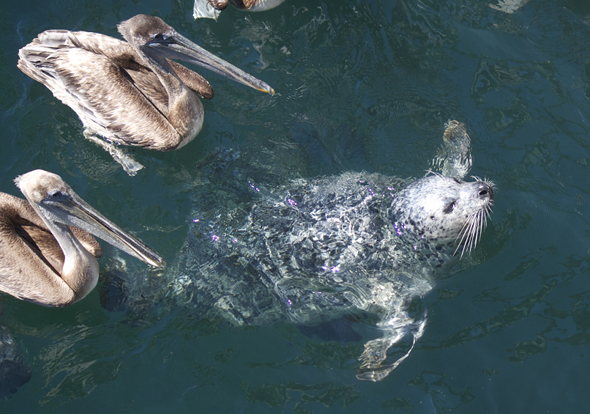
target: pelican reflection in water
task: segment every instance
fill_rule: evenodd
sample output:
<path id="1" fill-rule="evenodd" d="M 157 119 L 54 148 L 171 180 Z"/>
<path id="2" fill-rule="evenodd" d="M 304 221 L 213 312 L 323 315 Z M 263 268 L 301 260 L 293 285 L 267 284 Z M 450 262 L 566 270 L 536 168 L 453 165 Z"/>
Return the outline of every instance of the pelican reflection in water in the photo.
<path id="1" fill-rule="evenodd" d="M 0 192 L 0 290 L 20 299 L 48 306 L 64 306 L 81 300 L 96 286 L 99 270 L 96 258 L 101 254 L 100 246 L 90 233 L 135 257 L 155 267 L 163 266 L 163 259 L 139 240 L 122 230 L 81 199 L 58 175 L 41 170 L 35 170 L 15 178 L 15 182 L 25 196 L 25 200 Z"/>
<path id="2" fill-rule="evenodd" d="M 126 42 L 103 34 L 79 31 L 49 30 L 41 33 L 30 43 L 19 50 L 18 68 L 32 78 L 48 87 L 56 97 L 75 111 L 84 125 L 84 136 L 104 146 L 131 176 L 143 167 L 121 152 L 115 145 L 130 145 L 165 151 L 179 148 L 187 144 L 200 132 L 203 122 L 203 106 L 198 96 L 211 99 L 213 91 L 207 79 L 172 60 L 178 59 L 201 66 L 258 90 L 271 94 L 275 92 L 269 85 L 210 53 L 180 34 L 158 17 L 140 14 L 120 23 L 117 28 Z M 107 141 L 96 139 L 100 136 Z"/>

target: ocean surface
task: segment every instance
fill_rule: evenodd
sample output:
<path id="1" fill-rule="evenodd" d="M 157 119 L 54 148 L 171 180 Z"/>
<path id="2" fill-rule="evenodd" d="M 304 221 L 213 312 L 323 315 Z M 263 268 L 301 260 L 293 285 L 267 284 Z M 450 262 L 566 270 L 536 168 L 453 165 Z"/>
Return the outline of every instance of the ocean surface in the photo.
<path id="1" fill-rule="evenodd" d="M 287 322 L 261 327 L 236 327 L 200 319 L 194 309 L 147 303 L 145 312 L 108 306 L 111 293 L 104 281 L 85 300 L 65 309 L 47 309 L 0 294 L 0 326 L 11 334 L 31 379 L 0 399 L 0 413 L 161 413 L 229 412 L 242 413 L 577 413 L 590 412 L 590 101 L 590 4 L 584 0 L 531 0 L 515 8 L 500 0 L 291 0 L 265 13 L 245 13 L 229 7 L 217 20 L 192 20 L 192 1 L 25 1 L 4 3 L 0 8 L 0 139 L 0 191 L 19 195 L 12 178 L 37 167 L 60 174 L 89 204 L 160 252 L 171 266 L 159 273 L 106 245 L 100 263 L 103 280 L 115 269 L 133 284 L 157 289 L 159 279 L 174 280 L 175 262 L 192 222 L 195 191 L 203 165 L 220 154 L 233 154 L 274 178 L 312 177 L 359 170 L 406 177 L 423 175 L 439 143 L 445 122 L 453 118 L 465 123 L 473 140 L 474 175 L 492 179 L 497 186 L 493 216 L 478 248 L 461 271 L 444 276 L 424 300 L 429 317 L 425 332 L 408 359 L 380 383 L 361 382 L 354 378 L 364 340 L 345 336 L 319 337 Z M 79 118 L 44 87 L 25 76 L 16 67 L 17 51 L 45 29 L 84 30 L 118 36 L 115 24 L 138 13 L 157 14 L 191 40 L 271 84 L 278 93 L 272 97 L 203 71 L 215 89 L 215 99 L 205 102 L 205 128 L 193 142 L 180 150 L 166 153 L 136 149 L 128 151 L 147 168 L 131 178 L 102 149 L 83 139 Z M 257 174 L 257 184 L 264 185 L 264 174 Z"/>

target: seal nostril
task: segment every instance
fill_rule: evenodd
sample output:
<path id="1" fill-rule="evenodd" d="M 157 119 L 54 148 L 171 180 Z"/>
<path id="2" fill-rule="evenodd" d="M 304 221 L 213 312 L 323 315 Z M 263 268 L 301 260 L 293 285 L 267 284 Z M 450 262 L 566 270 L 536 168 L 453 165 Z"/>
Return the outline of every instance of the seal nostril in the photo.
<path id="1" fill-rule="evenodd" d="M 490 199 L 493 195 L 492 189 L 489 184 L 483 183 L 479 185 L 479 188 L 478 195 L 483 198 L 488 197 L 490 197 Z"/>

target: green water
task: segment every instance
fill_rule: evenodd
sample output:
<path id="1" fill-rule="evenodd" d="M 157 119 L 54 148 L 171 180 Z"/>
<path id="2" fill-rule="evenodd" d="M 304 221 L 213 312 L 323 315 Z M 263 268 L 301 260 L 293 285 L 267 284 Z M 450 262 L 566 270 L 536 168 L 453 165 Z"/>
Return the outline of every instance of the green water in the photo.
<path id="1" fill-rule="evenodd" d="M 512 15 L 489 8 L 490 0 L 349 0 L 290 0 L 273 11 L 253 15 L 229 9 L 217 21 L 192 21 L 192 1 L 27 1 L 1 5 L 0 98 L 0 191 L 17 194 L 12 178 L 37 167 L 58 173 L 86 200 L 122 227 L 131 230 L 173 264 L 190 225 L 192 191 L 203 161 L 217 150 L 236 150 L 275 177 L 313 176 L 355 169 L 404 176 L 421 175 L 438 144 L 444 122 L 451 118 L 466 122 L 473 139 L 474 175 L 492 178 L 498 187 L 492 222 L 473 258 L 477 264 L 442 280 L 425 300 L 429 315 L 426 331 L 409 358 L 381 383 L 358 382 L 354 376 L 363 340 L 322 340 L 289 324 L 239 328 L 201 321 L 192 309 L 166 308 L 141 314 L 106 310 L 101 304 L 100 287 L 79 303 L 66 309 L 48 309 L 0 296 L 0 324 L 10 331 L 33 376 L 14 394 L 0 401 L 0 412 L 143 412 L 218 412 L 581 413 L 590 410 L 587 394 L 590 368 L 590 289 L 589 230 L 590 6 L 583 0 L 532 0 Z M 137 13 L 156 14 L 202 46 L 270 83 L 279 93 L 272 98 L 204 72 L 216 89 L 216 99 L 205 103 L 205 127 L 195 141 L 177 152 L 130 151 L 147 169 L 130 178 L 101 150 L 81 137 L 81 126 L 75 114 L 16 68 L 17 50 L 46 28 L 95 31 L 116 36 L 115 24 Z M 148 277 L 144 266 L 127 258 L 131 278 L 139 284 Z M 115 262 L 116 252 L 108 248 L 100 263 L 103 271 Z M 302 135 L 318 157 L 311 159 L 302 149 Z"/>

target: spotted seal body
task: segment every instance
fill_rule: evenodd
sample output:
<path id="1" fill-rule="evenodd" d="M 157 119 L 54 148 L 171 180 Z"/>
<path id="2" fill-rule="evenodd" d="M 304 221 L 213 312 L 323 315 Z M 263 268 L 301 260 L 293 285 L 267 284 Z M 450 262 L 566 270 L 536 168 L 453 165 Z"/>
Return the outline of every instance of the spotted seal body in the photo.
<path id="1" fill-rule="evenodd" d="M 427 293 L 433 287 L 433 278 L 453 257 L 468 253 L 476 244 L 490 210 L 493 196 L 492 184 L 483 180 L 463 181 L 471 165 L 469 138 L 462 124 L 452 120 L 445 131 L 444 142 L 433 164 L 439 171 L 418 179 L 403 179 L 368 173 L 345 173 L 339 176 L 310 180 L 300 179 L 265 193 L 253 185 L 253 191 L 260 193 L 249 202 L 226 213 L 207 214 L 204 210 L 197 210 L 191 231 L 178 264 L 179 276 L 173 287 L 174 295 L 206 304 L 210 310 L 239 325 L 267 323 L 285 317 L 299 324 L 312 324 L 350 313 L 367 312 L 378 315 L 382 337 L 367 342 L 360 358 L 361 364 L 358 379 L 381 380 L 407 357 L 424 329 L 427 314 L 408 310 L 412 300 Z M 387 350 L 405 338 L 406 348 L 393 362 L 388 360 Z"/>

